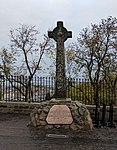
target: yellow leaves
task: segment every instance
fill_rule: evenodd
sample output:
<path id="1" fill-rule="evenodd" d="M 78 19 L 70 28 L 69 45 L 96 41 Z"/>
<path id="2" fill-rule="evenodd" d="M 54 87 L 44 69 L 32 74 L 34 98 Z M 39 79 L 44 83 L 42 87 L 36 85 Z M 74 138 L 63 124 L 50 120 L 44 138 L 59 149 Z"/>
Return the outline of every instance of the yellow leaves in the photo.
<path id="1" fill-rule="evenodd" d="M 103 81 L 100 81 L 98 85 L 97 84 L 91 85 L 90 81 L 88 80 L 81 80 L 75 81 L 74 79 L 74 82 L 72 86 L 68 88 L 67 95 L 67 97 L 71 98 L 73 100 L 77 100 L 82 102 L 88 105 L 91 104 L 95 104 L 95 100 L 98 99 L 100 105 L 102 105 L 104 102 L 106 105 L 110 105 L 111 100 L 113 99 L 113 103 L 116 104 L 117 104 L 117 95 L 116 97 L 117 93 L 116 89 L 117 87 L 117 82 L 115 86 L 116 87 L 113 87 L 111 82 L 108 81 L 107 83 Z M 95 94 L 97 94 L 95 90 L 95 87 L 98 86 L 98 96 Z"/>

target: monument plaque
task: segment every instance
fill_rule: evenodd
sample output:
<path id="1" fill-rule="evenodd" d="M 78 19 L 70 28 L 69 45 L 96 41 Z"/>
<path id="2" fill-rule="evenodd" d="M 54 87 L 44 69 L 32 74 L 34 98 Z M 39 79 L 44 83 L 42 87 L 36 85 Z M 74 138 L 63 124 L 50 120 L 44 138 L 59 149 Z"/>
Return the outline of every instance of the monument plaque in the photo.
<path id="1" fill-rule="evenodd" d="M 49 38 L 53 38 L 57 43 L 56 61 L 56 76 L 55 91 L 55 98 L 66 98 L 66 83 L 65 68 L 65 60 L 64 47 L 64 43 L 67 39 L 68 38 L 72 38 L 72 33 L 71 31 L 67 31 L 67 30 L 64 26 L 63 28 L 63 23 L 62 21 L 58 21 L 57 23 L 57 27 L 52 31 L 49 31 L 48 34 Z"/>
<path id="2" fill-rule="evenodd" d="M 49 112 L 47 117 L 46 120 L 48 124 L 71 124 L 73 122 L 73 118 L 72 117 L 71 112 L 67 105 L 56 105 L 52 106 L 52 107 Z"/>

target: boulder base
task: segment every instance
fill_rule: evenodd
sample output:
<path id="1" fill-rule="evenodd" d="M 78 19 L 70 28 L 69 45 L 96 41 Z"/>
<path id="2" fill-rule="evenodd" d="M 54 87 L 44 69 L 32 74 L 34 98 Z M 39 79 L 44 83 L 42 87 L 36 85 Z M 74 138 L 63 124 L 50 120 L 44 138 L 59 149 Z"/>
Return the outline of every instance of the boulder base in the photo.
<path id="1" fill-rule="evenodd" d="M 61 101 L 63 100 L 58 101 L 60 100 L 53 99 L 52 100 L 44 102 L 41 102 L 41 105 L 40 103 L 38 108 L 37 106 L 34 110 L 33 109 L 30 115 L 30 121 L 28 125 L 41 128 L 42 127 L 44 127 L 46 129 L 51 129 L 49 128 L 55 129 L 53 128 L 57 129 L 61 128 L 64 129 L 79 130 L 83 128 L 87 127 L 92 130 L 93 126 L 92 120 L 90 116 L 90 112 L 88 110 L 86 106 L 78 101 L 70 101 L 66 103 L 65 104 L 65 100 Z"/>

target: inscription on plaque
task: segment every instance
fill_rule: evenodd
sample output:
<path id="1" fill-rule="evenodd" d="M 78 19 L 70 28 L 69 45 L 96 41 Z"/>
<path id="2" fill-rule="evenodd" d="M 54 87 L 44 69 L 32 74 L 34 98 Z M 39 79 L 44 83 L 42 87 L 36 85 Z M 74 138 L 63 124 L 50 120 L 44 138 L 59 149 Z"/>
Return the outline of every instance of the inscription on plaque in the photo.
<path id="1" fill-rule="evenodd" d="M 73 118 L 72 117 L 71 112 L 67 105 L 56 105 L 52 106 L 52 107 L 49 112 L 47 117 L 46 120 L 48 124 L 71 124 L 73 122 Z"/>

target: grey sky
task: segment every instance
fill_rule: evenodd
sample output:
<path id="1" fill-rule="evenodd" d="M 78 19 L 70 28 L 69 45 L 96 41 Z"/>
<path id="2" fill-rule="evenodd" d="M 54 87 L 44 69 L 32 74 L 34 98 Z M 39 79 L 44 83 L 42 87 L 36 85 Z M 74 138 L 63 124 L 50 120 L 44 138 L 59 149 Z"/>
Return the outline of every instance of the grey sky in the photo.
<path id="1" fill-rule="evenodd" d="M 0 0 L 0 21 L 1 19 L 0 26 L 0 48 L 7 45 L 9 41 L 9 30 L 12 28 L 17 28 L 19 24 L 36 25 L 36 27 L 40 30 L 41 34 L 47 33 L 48 28 L 53 29 L 56 25 L 56 21 L 59 20 L 63 20 L 66 28 L 73 31 L 73 40 L 75 40 L 78 35 L 79 31 L 83 28 L 91 24 L 92 23 L 97 23 L 103 18 L 107 18 L 108 16 L 112 16 L 116 17 L 117 15 L 117 0 Z"/>

